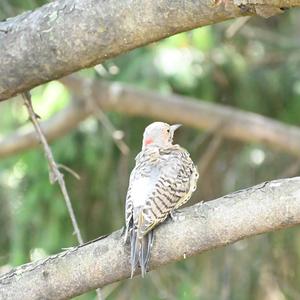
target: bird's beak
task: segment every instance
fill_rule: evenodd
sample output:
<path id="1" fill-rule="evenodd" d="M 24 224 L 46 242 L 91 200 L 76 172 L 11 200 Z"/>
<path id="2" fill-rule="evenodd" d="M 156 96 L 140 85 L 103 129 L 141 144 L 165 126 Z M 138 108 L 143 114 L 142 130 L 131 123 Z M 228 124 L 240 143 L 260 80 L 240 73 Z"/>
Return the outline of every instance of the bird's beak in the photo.
<path id="1" fill-rule="evenodd" d="M 170 128 L 173 133 L 180 127 L 183 125 L 181 124 L 173 124 L 175 125 L 171 125 Z"/>

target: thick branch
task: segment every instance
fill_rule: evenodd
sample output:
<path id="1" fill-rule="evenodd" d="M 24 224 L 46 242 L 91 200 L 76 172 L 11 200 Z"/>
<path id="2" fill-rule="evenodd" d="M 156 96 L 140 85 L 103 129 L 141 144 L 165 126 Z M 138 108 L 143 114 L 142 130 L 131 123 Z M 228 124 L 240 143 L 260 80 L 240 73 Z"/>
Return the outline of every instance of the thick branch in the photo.
<path id="1" fill-rule="evenodd" d="M 165 96 L 154 93 L 138 90 L 123 84 L 98 81 L 87 85 L 85 81 L 73 78 L 67 78 L 62 81 L 79 97 L 85 100 L 81 102 L 77 101 L 72 102 L 71 105 L 47 121 L 41 123 L 42 128 L 48 140 L 52 140 L 64 135 L 92 113 L 92 106 L 88 105 L 87 101 L 93 101 L 105 111 L 114 111 L 121 112 L 127 115 L 144 116 L 169 122 L 179 122 L 192 127 L 216 132 L 225 137 L 247 142 L 256 142 L 266 144 L 292 154 L 296 156 L 300 156 L 300 129 L 294 126 L 286 125 L 277 121 L 252 113 L 191 98 L 181 96 L 171 95 Z M 38 140 L 34 132 L 25 132 L 21 129 L 20 131 L 0 141 L 0 157 L 5 157 L 20 152 L 38 145 Z"/>
<path id="2" fill-rule="evenodd" d="M 252 9 L 243 12 L 233 4 L 225 9 L 224 5 L 214 5 L 215 0 L 190 0 L 180 1 L 158 0 L 153 1 L 145 0 L 134 1 L 128 0 L 111 0 L 107 1 L 91 0 L 61 0 L 54 1 L 35 10 L 0 23 L 0 100 L 6 99 L 31 88 L 83 68 L 95 65 L 105 60 L 130 50 L 177 33 L 247 14 L 256 14 Z M 296 6 L 294 2 L 289 5 L 282 0 L 286 7 Z"/>
<path id="3" fill-rule="evenodd" d="M 183 209 L 177 221 L 168 221 L 156 229 L 155 240 L 151 258 L 151 269 L 155 269 L 165 264 L 178 260 L 255 235 L 296 225 L 300 223 L 300 177 L 296 178 L 272 181 L 234 193 L 204 204 L 198 204 L 189 208 Z M 85 245 L 73 248 L 69 250 L 40 261 L 21 266 L 0 278 L 0 299 L 66 299 L 122 279 L 128 278 L 130 274 L 129 257 L 129 249 L 123 245 L 123 241 L 120 235 L 121 231 L 117 231 L 110 235 Z"/>
<path id="4" fill-rule="evenodd" d="M 210 0 L 193 1 L 141 0 L 137 1 L 119 0 L 102 1 L 96 0 L 60 0 L 45 5 L 40 8 L 4 22 L 0 26 L 0 99 L 6 99 L 20 92 L 83 68 L 95 65 L 111 57 L 182 31 L 235 17 L 242 14 L 237 10 L 226 12 L 222 7 L 214 8 L 208 7 Z"/>

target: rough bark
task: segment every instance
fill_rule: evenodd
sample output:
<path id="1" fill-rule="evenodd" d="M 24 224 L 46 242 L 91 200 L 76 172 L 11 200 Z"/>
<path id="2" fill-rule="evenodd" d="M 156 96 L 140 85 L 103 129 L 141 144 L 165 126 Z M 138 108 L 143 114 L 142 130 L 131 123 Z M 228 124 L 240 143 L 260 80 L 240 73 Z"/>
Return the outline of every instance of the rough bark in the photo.
<path id="1" fill-rule="evenodd" d="M 300 4 L 300 0 L 283 0 L 285 1 L 277 0 L 233 0 L 233 3 L 237 6 L 247 10 L 252 10 L 257 14 L 260 16 L 267 18 L 281 13 L 288 7 L 292 7 L 299 6 Z"/>
<path id="2" fill-rule="evenodd" d="M 92 0 L 61 0 L 52 2 L 32 12 L 28 12 L 2 23 L 0 27 L 0 99 L 4 99 L 43 83 L 65 75 L 80 69 L 98 64 L 109 58 L 143 45 L 186 30 L 235 17 L 242 14 L 236 9 L 228 12 L 220 7 L 211 9 L 209 0 L 185 1 L 178 1 L 158 0 L 154 1 L 142 0 L 135 1 L 129 0 L 110 0 L 106 1 Z"/>
<path id="3" fill-rule="evenodd" d="M 217 247 L 223 246 L 254 235 L 294 226 L 300 223 L 300 177 L 271 181 L 237 192 L 203 204 L 198 204 L 182 210 L 175 221 L 169 220 L 157 228 L 155 232 L 155 240 L 151 258 L 151 269 L 155 269 L 165 264 L 183 259 Z M 21 266 L 0 277 L 0 299 L 57 299 L 67 299 L 91 290 L 129 277 L 130 273 L 128 246 L 124 246 L 120 230 L 104 237 L 85 245 L 72 248 L 66 251 L 39 261 Z"/>
<path id="4" fill-rule="evenodd" d="M 41 84 L 68 74 L 80 69 L 98 64 L 109 58 L 113 57 L 130 50 L 177 33 L 210 24 L 217 23 L 237 16 L 256 14 L 255 9 L 250 8 L 241 10 L 236 6 L 215 5 L 216 0 L 186 0 L 182 1 L 158 0 L 153 1 L 145 0 L 61 0 L 52 2 L 37 9 L 0 23 L 0 101 Z M 276 0 L 276 4 L 283 7 L 299 6 L 299 1 Z M 269 0 L 271 4 L 275 1 Z"/>
<path id="5" fill-rule="evenodd" d="M 85 80 L 77 79 L 73 77 L 62 80 L 81 101 L 74 101 L 66 108 L 47 121 L 41 123 L 44 132 L 48 140 L 54 140 L 64 135 L 74 128 L 83 120 L 92 114 L 94 105 L 89 105 L 89 100 L 105 111 L 115 111 L 134 116 L 144 116 L 159 120 L 163 120 L 172 123 L 179 122 L 185 125 L 214 132 L 225 137 L 246 142 L 255 142 L 269 145 L 272 148 L 278 149 L 299 157 L 300 153 L 300 131 L 298 127 L 288 125 L 254 113 L 246 112 L 240 110 L 195 99 L 176 95 L 165 95 L 144 91 L 119 83 L 111 83 L 103 81 L 87 84 Z M 37 146 L 39 142 L 34 131 L 25 131 L 21 129 L 0 141 L 0 157 L 6 157 Z"/>

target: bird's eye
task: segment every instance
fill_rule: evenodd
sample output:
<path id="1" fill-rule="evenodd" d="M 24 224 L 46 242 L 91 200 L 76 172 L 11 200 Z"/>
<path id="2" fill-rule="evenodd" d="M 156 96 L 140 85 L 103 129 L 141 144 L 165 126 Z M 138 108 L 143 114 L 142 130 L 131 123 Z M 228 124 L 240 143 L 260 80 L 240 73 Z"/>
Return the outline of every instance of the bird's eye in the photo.
<path id="1" fill-rule="evenodd" d="M 167 129 L 167 133 L 170 133 L 170 129 Z"/>

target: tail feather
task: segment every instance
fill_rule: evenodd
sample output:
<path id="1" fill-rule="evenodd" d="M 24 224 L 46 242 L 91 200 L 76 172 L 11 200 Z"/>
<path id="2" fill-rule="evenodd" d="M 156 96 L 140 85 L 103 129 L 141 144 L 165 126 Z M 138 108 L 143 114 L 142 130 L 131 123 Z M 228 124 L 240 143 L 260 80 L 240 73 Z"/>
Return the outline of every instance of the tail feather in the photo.
<path id="1" fill-rule="evenodd" d="M 122 235 L 124 235 L 124 244 L 125 244 L 129 241 L 127 240 L 131 240 L 130 235 L 130 231 L 132 230 L 133 226 L 133 221 L 131 217 L 127 223 L 126 223 L 125 227 L 123 227 Z"/>
<path id="2" fill-rule="evenodd" d="M 130 232 L 131 250 L 131 278 L 132 278 L 137 267 L 139 265 L 141 269 L 141 273 L 142 277 L 144 277 L 148 269 L 148 268 L 150 257 L 151 248 L 153 240 L 153 233 L 152 231 L 141 237 L 138 237 L 137 230 L 136 228 L 132 228 Z"/>
<path id="3" fill-rule="evenodd" d="M 153 242 L 153 231 L 150 231 L 148 234 L 148 239 L 147 252 L 146 261 L 146 265 L 148 265 L 150 259 L 150 255 Z"/>
<path id="4" fill-rule="evenodd" d="M 148 268 L 148 267 L 150 256 L 150 252 L 152 244 L 153 238 L 153 233 L 152 231 L 150 232 L 144 236 L 141 242 L 141 248 L 140 259 L 139 261 L 141 269 L 141 274 L 143 278 L 146 273 Z"/>
<path id="5" fill-rule="evenodd" d="M 130 231 L 130 235 L 131 253 L 131 278 L 132 278 L 137 267 L 139 260 L 139 247 L 140 249 L 139 241 L 137 237 L 137 232 L 133 227 Z"/>

